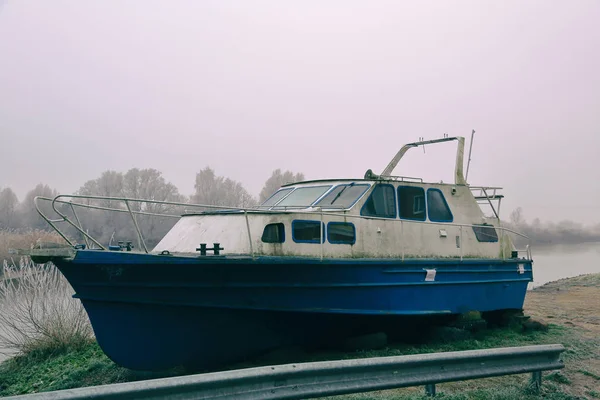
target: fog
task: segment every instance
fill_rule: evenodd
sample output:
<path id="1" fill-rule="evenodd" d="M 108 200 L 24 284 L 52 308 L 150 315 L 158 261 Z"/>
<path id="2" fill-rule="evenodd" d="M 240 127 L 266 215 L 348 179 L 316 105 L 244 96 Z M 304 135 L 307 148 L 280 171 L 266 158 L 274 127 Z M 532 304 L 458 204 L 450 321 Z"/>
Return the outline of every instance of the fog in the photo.
<path id="1" fill-rule="evenodd" d="M 156 168 L 185 195 L 193 194 L 196 173 L 206 167 L 243 184 L 255 197 L 275 168 L 304 173 L 306 178 L 361 177 L 369 167 L 378 174 L 403 143 L 440 137 L 444 134 L 468 136 L 476 129 L 469 183 L 505 187 L 504 211 L 521 206 L 528 220 L 559 221 L 566 219 L 585 224 L 600 223 L 600 187 L 596 164 L 600 143 L 600 2 L 591 0 L 573 2 L 523 1 L 319 1 L 99 1 L 95 2 L 10 0 L 0 4 L 0 187 L 13 187 L 20 201 L 39 182 L 69 194 L 107 170 L 126 171 L 132 168 Z M 447 181 L 451 180 L 455 147 L 444 145 L 413 151 L 394 173 Z"/>

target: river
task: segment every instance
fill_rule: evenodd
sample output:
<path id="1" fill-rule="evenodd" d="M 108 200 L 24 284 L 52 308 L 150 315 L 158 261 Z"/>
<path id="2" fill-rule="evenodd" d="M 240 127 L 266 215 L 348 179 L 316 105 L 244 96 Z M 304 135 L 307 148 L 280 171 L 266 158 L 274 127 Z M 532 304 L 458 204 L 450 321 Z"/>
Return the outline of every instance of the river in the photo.
<path id="1" fill-rule="evenodd" d="M 600 273 L 600 243 L 592 244 L 566 245 L 544 246 L 532 246 L 532 252 L 534 263 L 534 282 L 530 284 L 530 288 L 537 287 L 549 282 L 563 278 L 572 277 L 583 274 Z M 0 362 L 7 357 L 5 354 L 0 354 Z M 4 329 L 0 325 L 0 330 Z"/>
<path id="2" fill-rule="evenodd" d="M 565 245 L 543 246 L 532 246 L 532 256 L 534 261 L 533 268 L 534 282 L 530 284 L 530 288 L 534 288 L 549 282 L 564 278 L 572 277 L 583 274 L 600 273 L 600 243 L 591 243 L 589 244 Z"/>

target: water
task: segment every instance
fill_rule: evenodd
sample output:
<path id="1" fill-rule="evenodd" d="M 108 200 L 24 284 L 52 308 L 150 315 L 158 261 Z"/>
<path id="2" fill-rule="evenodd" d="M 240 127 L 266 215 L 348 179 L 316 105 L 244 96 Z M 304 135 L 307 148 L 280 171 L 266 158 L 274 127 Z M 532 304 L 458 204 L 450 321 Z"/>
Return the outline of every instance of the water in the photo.
<path id="1" fill-rule="evenodd" d="M 544 246 L 534 246 L 532 250 L 534 262 L 534 282 L 530 284 L 530 288 L 537 287 L 549 282 L 563 278 L 572 277 L 583 274 L 596 273 L 600 273 L 600 243 L 592 244 L 566 245 Z M 7 358 L 7 354 L 1 354 L 2 350 L 0 347 L 0 362 Z"/>
<path id="2" fill-rule="evenodd" d="M 564 278 L 573 277 L 578 275 L 594 273 L 600 273 L 600 243 L 591 243 L 587 244 L 543 246 L 532 246 L 532 254 L 534 262 L 533 267 L 534 282 L 530 284 L 530 288 L 537 287 L 549 282 Z"/>

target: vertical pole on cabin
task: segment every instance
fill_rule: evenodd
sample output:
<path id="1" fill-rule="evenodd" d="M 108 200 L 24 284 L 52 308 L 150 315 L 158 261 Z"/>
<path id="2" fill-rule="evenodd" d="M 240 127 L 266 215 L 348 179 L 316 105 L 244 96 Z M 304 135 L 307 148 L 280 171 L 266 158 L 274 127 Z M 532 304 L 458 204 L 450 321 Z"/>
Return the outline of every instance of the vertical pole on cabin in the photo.
<path id="1" fill-rule="evenodd" d="M 467 181 L 469 170 L 471 159 L 472 147 L 475 130 L 472 130 L 472 134 L 471 136 L 469 153 L 468 160 L 465 177 L 465 181 Z"/>
<path id="2" fill-rule="evenodd" d="M 323 238 L 324 234 L 323 229 L 323 210 L 321 206 L 320 211 L 321 216 L 320 231 L 320 258 L 321 262 L 323 259 L 323 246 L 324 242 Z"/>
<path id="3" fill-rule="evenodd" d="M 500 220 L 499 214 L 500 216 L 500 212 L 501 202 L 502 198 L 500 198 L 502 197 L 498 198 L 498 212 L 497 210 L 498 217 Z"/>
<path id="4" fill-rule="evenodd" d="M 405 255 L 405 251 L 404 234 L 404 225 L 402 220 L 400 220 L 401 228 L 401 242 L 402 258 L 402 262 L 404 262 Z"/>
<path id="5" fill-rule="evenodd" d="M 505 232 L 503 228 L 500 224 L 500 222 L 499 221 L 499 225 L 501 232 L 500 241 L 502 260 L 506 259 L 506 256 L 504 238 Z"/>
<path id="6" fill-rule="evenodd" d="M 462 262 L 463 258 L 463 227 L 464 226 L 460 225 L 460 238 L 459 242 L 460 246 L 460 259 Z"/>
<path id="7" fill-rule="evenodd" d="M 135 228 L 138 235 L 139 244 L 138 246 L 143 248 L 146 254 L 148 251 L 138 224 L 134 214 L 132 211 L 130 206 L 128 200 L 124 200 L 127 208 L 132 218 L 134 225 Z"/>
<path id="8" fill-rule="evenodd" d="M 247 230 L 249 242 L 250 252 L 253 259 L 254 257 L 253 245 L 252 241 L 250 228 L 249 223 L 248 214 L 246 209 L 244 209 L 244 212 Z"/>

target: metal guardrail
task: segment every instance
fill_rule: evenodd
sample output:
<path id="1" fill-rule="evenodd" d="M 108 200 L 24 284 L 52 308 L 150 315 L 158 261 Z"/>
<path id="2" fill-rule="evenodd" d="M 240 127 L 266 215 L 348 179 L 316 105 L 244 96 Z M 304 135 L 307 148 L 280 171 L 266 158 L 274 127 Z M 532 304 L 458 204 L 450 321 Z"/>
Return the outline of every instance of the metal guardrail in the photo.
<path id="1" fill-rule="evenodd" d="M 249 213 L 291 213 L 300 212 L 304 215 L 315 215 L 323 221 L 323 216 L 335 216 L 339 217 L 361 219 L 365 218 L 386 221 L 392 221 L 400 224 L 402 235 L 404 231 L 404 224 L 413 224 L 434 225 L 442 228 L 451 226 L 460 228 L 460 259 L 463 260 L 463 229 L 476 227 L 480 225 L 395 219 L 357 215 L 348 213 L 346 209 L 334 210 L 327 207 L 325 212 L 324 207 L 306 207 L 302 209 L 286 210 L 266 210 L 258 208 L 231 207 L 210 205 L 118 197 L 111 197 L 84 195 L 59 195 L 54 198 L 39 196 L 34 199 L 36 209 L 42 218 L 70 245 L 75 245 L 69 239 L 55 224 L 61 222 L 66 222 L 82 234 L 87 245 L 91 242 L 103 250 L 107 248 L 85 231 L 76 212 L 75 207 L 117 212 L 129 214 L 132 220 L 138 236 L 139 246 L 148 253 L 143 236 L 136 219 L 136 215 L 145 215 L 175 218 L 180 218 L 180 215 L 166 213 L 158 213 L 135 210 L 131 208 L 131 203 L 142 203 L 180 207 L 192 207 L 216 210 L 234 210 L 243 213 L 245 217 L 251 255 L 254 257 L 252 235 L 248 218 Z M 530 240 L 527 236 L 513 230 L 500 226 L 494 226 L 500 233 L 503 258 L 506 258 L 502 241 L 506 232 L 524 238 L 529 243 L 524 251 L 527 259 L 531 260 Z M 77 199 L 100 200 L 108 202 L 123 202 L 125 208 L 108 207 L 62 200 L 64 198 Z M 52 210 L 61 218 L 57 219 L 50 219 L 40 208 L 39 201 L 51 202 Z M 57 203 L 69 206 L 73 213 L 75 222 L 63 212 L 57 208 Z M 322 259 L 324 239 L 324 233 L 321 228 L 320 252 Z M 404 260 L 405 249 L 402 245 L 402 260 Z"/>
<path id="2" fill-rule="evenodd" d="M 126 383 L 9 397 L 6 399 L 33 400 L 41 399 L 57 400 L 110 399 L 114 400 L 159 399 L 234 399 L 241 400 L 270 399 L 303 399 L 425 385 L 427 394 L 435 396 L 435 384 L 440 383 L 531 372 L 533 389 L 541 388 L 542 371 L 565 368 L 559 356 L 565 349 L 561 344 L 545 345 L 517 347 L 360 359 L 280 365 Z"/>

